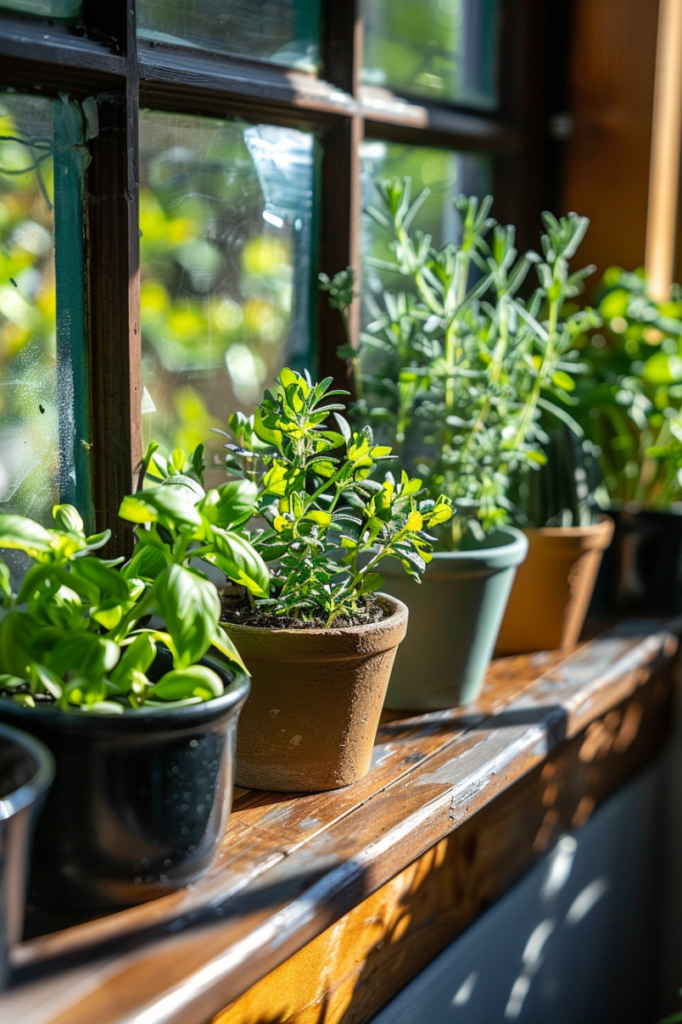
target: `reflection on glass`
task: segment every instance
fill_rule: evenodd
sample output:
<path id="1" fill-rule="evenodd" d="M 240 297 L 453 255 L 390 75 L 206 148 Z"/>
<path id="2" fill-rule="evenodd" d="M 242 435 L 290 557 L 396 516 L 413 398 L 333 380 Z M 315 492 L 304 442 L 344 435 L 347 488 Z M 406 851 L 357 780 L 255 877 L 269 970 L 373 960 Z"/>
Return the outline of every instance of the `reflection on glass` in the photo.
<path id="1" fill-rule="evenodd" d="M 141 38 L 190 46 L 252 58 L 264 58 L 286 66 L 315 71 L 319 60 L 319 0 L 138 0 L 138 33 Z"/>
<path id="2" fill-rule="evenodd" d="M 141 296 L 144 441 L 156 438 L 169 450 L 177 446 L 189 450 L 201 442 L 209 442 L 208 465 L 223 464 L 222 437 L 209 433 L 210 427 L 224 427 L 227 415 L 238 409 L 249 413 L 284 364 L 306 366 L 309 354 L 310 253 L 313 204 L 313 136 L 289 129 L 145 112 L 141 119 Z"/>
<path id="3" fill-rule="evenodd" d="M 412 195 L 414 199 L 425 189 L 429 189 L 429 195 L 418 213 L 414 226 L 432 238 L 434 247 L 459 240 L 459 219 L 452 202 L 458 194 L 484 196 L 491 191 L 491 170 L 489 161 L 485 157 L 446 150 L 386 143 L 378 140 L 366 140 L 361 148 L 363 191 L 363 209 L 376 204 L 376 184 L 386 179 L 410 177 L 412 181 Z M 361 247 L 364 260 L 362 284 L 363 302 L 363 319 L 365 323 L 376 318 L 378 309 L 375 297 L 379 297 L 385 286 L 395 290 L 406 287 L 402 281 L 398 282 L 390 272 L 370 266 L 365 257 L 394 262 L 395 256 L 388 248 L 390 237 L 366 212 L 362 217 Z"/>
<path id="4" fill-rule="evenodd" d="M 364 66 L 361 79 L 368 85 L 384 87 L 416 96 L 481 108 L 492 108 L 496 102 L 497 29 L 499 0 L 420 0 L 361 0 L 364 23 Z"/>
<path id="5" fill-rule="evenodd" d="M 81 0 L 0 0 L 0 9 L 7 9 L 38 16 L 61 19 L 70 19 L 79 16 L 81 12 Z"/>
<path id="6" fill-rule="evenodd" d="M 73 457 L 74 444 L 73 379 L 68 368 L 58 361 L 55 260 L 55 215 L 54 174 L 55 154 L 61 162 L 60 135 L 67 105 L 40 98 L 0 94 L 0 512 L 29 515 L 51 526 L 51 506 L 61 499 L 74 501 L 75 473 Z M 60 416 L 63 436 L 71 434 L 60 455 Z M 67 387 L 57 389 L 60 378 Z M 83 340 L 73 337 L 74 346 Z M 59 197 L 56 206 L 64 208 Z"/>

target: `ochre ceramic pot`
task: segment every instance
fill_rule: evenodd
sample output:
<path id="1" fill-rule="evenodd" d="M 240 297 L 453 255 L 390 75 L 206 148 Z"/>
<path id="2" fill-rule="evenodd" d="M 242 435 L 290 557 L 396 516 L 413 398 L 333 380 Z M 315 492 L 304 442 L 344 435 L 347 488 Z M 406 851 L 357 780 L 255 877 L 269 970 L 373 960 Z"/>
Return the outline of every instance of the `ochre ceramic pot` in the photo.
<path id="1" fill-rule="evenodd" d="M 524 530 L 529 542 L 528 556 L 517 572 L 497 642 L 496 655 L 502 655 L 556 649 L 569 651 L 575 647 L 582 630 L 603 554 L 611 542 L 614 529 L 613 520 L 603 515 L 598 523 L 583 527 L 552 527 Z"/>
<path id="2" fill-rule="evenodd" d="M 273 629 L 223 623 L 251 674 L 251 694 L 243 709 L 238 732 L 236 781 L 239 786 L 279 792 L 306 792 L 330 790 L 346 786 L 362 778 L 369 769 L 374 741 L 397 648 L 406 634 L 408 609 L 400 602 L 380 594 L 380 599 L 390 614 L 380 622 L 347 628 Z"/>
<path id="3" fill-rule="evenodd" d="M 519 530 L 504 526 L 486 537 L 484 542 L 456 552 L 437 552 L 427 566 L 420 585 L 408 577 L 399 561 L 389 558 L 382 560 L 378 570 L 385 574 L 383 589 L 409 606 L 410 630 L 397 655 L 385 705 L 390 708 L 419 711 L 437 710 L 470 703 L 477 697 L 490 661 L 516 570 L 525 557 L 529 542 Z"/>

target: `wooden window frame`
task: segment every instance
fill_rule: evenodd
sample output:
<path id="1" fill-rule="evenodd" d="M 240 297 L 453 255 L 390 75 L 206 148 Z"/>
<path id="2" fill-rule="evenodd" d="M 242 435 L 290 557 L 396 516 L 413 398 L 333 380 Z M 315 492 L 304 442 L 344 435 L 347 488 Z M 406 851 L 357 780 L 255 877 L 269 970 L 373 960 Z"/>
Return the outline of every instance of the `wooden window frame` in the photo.
<path id="1" fill-rule="evenodd" d="M 501 35 L 499 43 L 499 109 L 479 115 L 457 106 L 382 93 L 381 101 L 358 81 L 362 58 L 362 26 L 359 0 L 322 0 L 321 73 L 319 77 L 269 63 L 137 40 L 135 0 L 85 0 L 79 27 L 0 11 L 0 88 L 54 95 L 66 91 L 76 99 L 98 98 L 99 134 L 88 143 L 91 157 L 86 184 L 87 322 L 90 394 L 92 495 L 98 528 L 113 529 L 111 551 L 126 554 L 132 541 L 130 530 L 117 516 L 120 499 L 134 487 L 141 459 L 141 347 L 139 314 L 138 117 L 140 108 L 217 117 L 234 117 L 313 130 L 320 141 L 318 270 L 331 274 L 348 265 L 360 276 L 360 143 L 365 137 L 488 154 L 492 160 L 497 217 L 518 226 L 520 246 L 535 243 L 539 212 L 556 198 L 549 122 L 555 100 L 552 83 L 556 81 L 555 22 L 546 0 L 501 0 Z M 335 353 L 345 339 L 341 321 L 321 295 L 318 305 L 318 372 L 353 390 L 345 365 Z M 359 316 L 355 309 L 351 334 L 357 340 Z"/>

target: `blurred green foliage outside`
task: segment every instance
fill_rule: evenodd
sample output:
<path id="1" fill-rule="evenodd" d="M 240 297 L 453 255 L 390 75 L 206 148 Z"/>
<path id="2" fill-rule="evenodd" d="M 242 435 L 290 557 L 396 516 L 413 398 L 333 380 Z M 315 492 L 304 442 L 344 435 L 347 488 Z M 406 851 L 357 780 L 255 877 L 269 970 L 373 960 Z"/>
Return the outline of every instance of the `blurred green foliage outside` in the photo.
<path id="1" fill-rule="evenodd" d="M 55 265 L 54 254 L 52 100 L 0 94 L 0 511 L 27 515 L 48 524 L 52 504 L 59 500 L 60 457 L 57 394 Z"/>
<path id="2" fill-rule="evenodd" d="M 313 176 L 312 138 L 298 131 L 145 112 L 142 117 L 140 222 L 141 238 L 141 300 L 144 442 L 155 438 L 169 451 L 177 446 L 190 451 L 200 442 L 207 443 L 210 464 L 223 463 L 222 439 L 208 429 L 223 426 L 228 415 L 238 409 L 249 413 L 283 365 L 309 362 L 309 293 Z"/>

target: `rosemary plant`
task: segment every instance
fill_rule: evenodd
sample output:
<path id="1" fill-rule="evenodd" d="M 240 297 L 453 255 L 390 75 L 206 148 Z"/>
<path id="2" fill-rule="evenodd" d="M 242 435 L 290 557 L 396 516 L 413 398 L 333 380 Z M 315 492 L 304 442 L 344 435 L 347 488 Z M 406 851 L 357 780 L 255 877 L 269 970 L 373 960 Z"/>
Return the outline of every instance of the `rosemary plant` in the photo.
<path id="1" fill-rule="evenodd" d="M 380 301 L 369 299 L 373 317 L 361 337 L 361 394 L 352 415 L 373 425 L 383 439 L 392 443 L 404 469 L 420 474 L 432 499 L 444 494 L 453 502 L 454 514 L 449 530 L 441 530 L 437 547 L 448 550 L 481 538 L 507 519 L 510 505 L 507 494 L 513 474 L 541 466 L 547 461 L 542 446 L 547 439 L 540 422 L 541 413 L 549 412 L 580 435 L 583 431 L 568 410 L 573 403 L 578 352 L 572 347 L 576 336 L 600 322 L 593 311 L 567 311 L 566 303 L 579 294 L 592 266 L 571 273 L 569 265 L 588 227 L 587 219 L 571 214 L 558 220 L 548 213 L 543 214 L 542 256 L 530 251 L 519 257 L 513 227 L 497 225 L 490 215 L 492 199 L 458 198 L 455 204 L 461 223 L 461 242 L 435 249 L 429 236 L 412 229 L 427 189 L 412 203 L 410 179 L 394 179 L 379 185 L 381 204 L 366 211 L 391 235 L 395 261 L 369 260 L 372 265 L 391 275 L 397 286 L 383 291 Z M 535 268 L 539 282 L 527 300 L 520 293 L 531 267 Z"/>

